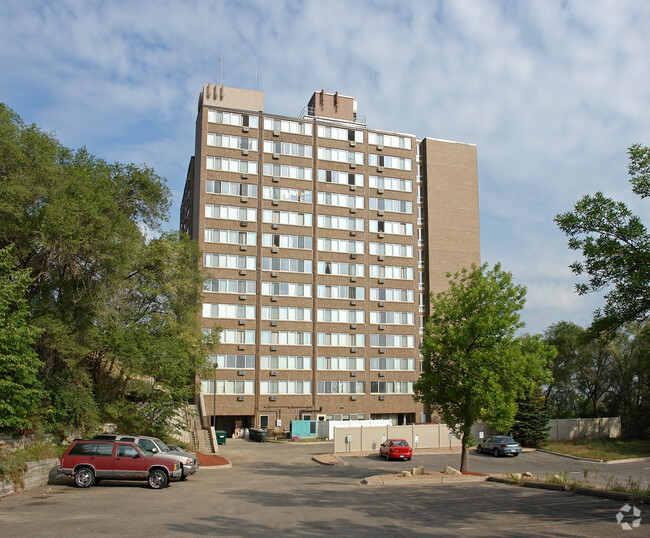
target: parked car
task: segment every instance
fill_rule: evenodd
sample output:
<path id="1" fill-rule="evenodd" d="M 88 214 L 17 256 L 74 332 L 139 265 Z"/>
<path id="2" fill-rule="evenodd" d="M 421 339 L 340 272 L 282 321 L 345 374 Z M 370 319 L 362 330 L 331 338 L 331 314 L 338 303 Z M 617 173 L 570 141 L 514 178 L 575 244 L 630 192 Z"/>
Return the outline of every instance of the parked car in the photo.
<path id="1" fill-rule="evenodd" d="M 182 473 L 182 464 L 176 460 L 168 457 L 150 455 L 133 443 L 117 441 L 93 440 L 75 440 L 66 450 L 60 460 L 60 472 L 65 475 L 73 477 L 76 485 L 81 488 L 86 488 L 98 483 L 103 479 L 120 480 L 146 480 L 152 489 L 162 489 L 171 481 L 180 480 Z"/>
<path id="2" fill-rule="evenodd" d="M 173 451 L 161 440 L 155 437 L 129 434 L 98 434 L 93 439 L 116 440 L 135 443 L 148 453 L 162 455 L 175 459 L 182 464 L 182 475 L 181 480 L 185 480 L 189 476 L 197 471 L 199 467 L 197 456 L 183 451 Z"/>
<path id="3" fill-rule="evenodd" d="M 479 442 L 477 446 L 477 451 L 480 453 L 486 452 L 491 453 L 495 456 L 511 454 L 515 456 L 522 452 L 521 444 L 516 441 L 511 437 L 507 436 L 493 436 Z"/>
<path id="4" fill-rule="evenodd" d="M 400 439 L 389 439 L 380 445 L 379 456 L 387 459 L 400 459 L 411 460 L 412 456 L 412 449 L 406 440 Z"/>

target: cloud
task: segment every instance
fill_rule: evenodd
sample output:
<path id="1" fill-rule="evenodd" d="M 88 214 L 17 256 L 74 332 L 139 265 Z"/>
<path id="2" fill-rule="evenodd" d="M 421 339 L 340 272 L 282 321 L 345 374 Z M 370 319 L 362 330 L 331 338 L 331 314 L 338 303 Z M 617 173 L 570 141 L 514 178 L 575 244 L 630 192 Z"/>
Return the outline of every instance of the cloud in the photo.
<path id="1" fill-rule="evenodd" d="M 599 298 L 574 296 L 575 279 L 567 267 L 575 257 L 552 221 L 556 213 L 570 210 L 580 196 L 600 190 L 629 204 L 643 216 L 649 216 L 647 203 L 634 198 L 627 182 L 627 147 L 636 142 L 650 144 L 650 37 L 650 3 L 641 0 L 628 2 L 539 0 L 527 2 L 469 0 L 400 2 L 375 0 L 315 2 L 287 1 L 100 1 L 64 0 L 56 2 L 28 1 L 0 4 L 3 32 L 0 41 L 0 97 L 27 121 L 55 131 L 68 147 L 87 146 L 90 151 L 109 160 L 144 162 L 166 177 L 176 197 L 170 227 L 176 227 L 178 206 L 193 145 L 197 98 L 204 82 L 220 82 L 222 57 L 225 85 L 264 90 L 266 111 L 295 117 L 315 90 L 337 91 L 355 97 L 368 126 L 478 144 L 482 258 L 493 263 L 499 261 L 529 288 L 525 317 L 534 333 L 563 318 L 585 325 Z"/>

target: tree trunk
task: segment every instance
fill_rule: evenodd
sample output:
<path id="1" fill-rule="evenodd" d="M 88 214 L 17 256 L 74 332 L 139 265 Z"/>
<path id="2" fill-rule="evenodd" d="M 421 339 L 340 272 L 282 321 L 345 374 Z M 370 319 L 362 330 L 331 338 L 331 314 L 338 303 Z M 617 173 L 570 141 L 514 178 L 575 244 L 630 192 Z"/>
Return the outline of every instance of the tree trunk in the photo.
<path id="1" fill-rule="evenodd" d="M 463 432 L 462 440 L 461 459 L 460 472 L 464 472 L 468 471 L 468 467 L 469 449 L 467 445 L 467 440 L 468 434 Z"/>

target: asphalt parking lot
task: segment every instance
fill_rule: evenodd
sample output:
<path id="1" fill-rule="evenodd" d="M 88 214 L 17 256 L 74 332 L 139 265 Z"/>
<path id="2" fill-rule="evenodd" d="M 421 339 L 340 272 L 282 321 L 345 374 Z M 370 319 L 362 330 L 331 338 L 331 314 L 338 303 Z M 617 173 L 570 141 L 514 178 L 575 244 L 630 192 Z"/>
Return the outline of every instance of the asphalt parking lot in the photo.
<path id="1" fill-rule="evenodd" d="M 113 536 L 185 535 L 254 536 L 276 534 L 308 536 L 351 535 L 524 536 L 644 536 L 645 516 L 650 526 L 650 510 L 643 504 L 641 528 L 625 533 L 615 519 L 622 502 L 568 493 L 514 487 L 490 482 L 468 483 L 456 485 L 406 484 L 386 486 L 363 486 L 359 479 L 378 472 L 384 473 L 424 464 L 426 470 L 437 470 L 445 466 L 448 457 L 457 468 L 460 454 L 416 455 L 411 462 L 386 462 L 374 456 L 346 457 L 344 466 L 323 466 L 311 460 L 312 456 L 326 452 L 330 445 L 256 443 L 230 439 L 220 453 L 232 461 L 232 468 L 215 470 L 203 469 L 184 482 L 178 482 L 161 491 L 150 490 L 141 482 L 104 482 L 85 491 L 67 485 L 42 487 L 26 494 L 0 499 L 0 536 L 60 536 L 80 533 Z M 470 470 L 479 472 L 483 466 L 517 464 L 519 470 L 531 465 L 540 452 L 514 458 L 472 457 Z"/>

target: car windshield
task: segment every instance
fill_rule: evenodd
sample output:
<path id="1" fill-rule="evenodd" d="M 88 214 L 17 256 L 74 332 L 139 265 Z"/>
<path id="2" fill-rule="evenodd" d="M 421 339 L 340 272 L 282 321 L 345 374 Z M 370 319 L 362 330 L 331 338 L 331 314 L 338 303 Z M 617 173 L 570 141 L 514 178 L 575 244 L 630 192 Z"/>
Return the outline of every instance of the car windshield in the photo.
<path id="1" fill-rule="evenodd" d="M 408 446 L 407 442 L 403 440 L 392 441 L 392 446 Z"/>
<path id="2" fill-rule="evenodd" d="M 155 438 L 156 444 L 157 444 L 162 452 L 167 452 L 172 451 L 167 445 L 160 440 L 161 439 Z"/>
<path id="3" fill-rule="evenodd" d="M 517 443 L 513 438 L 509 437 L 501 437 L 500 439 L 499 437 L 497 442 L 502 443 L 513 444 L 517 444 Z"/>

